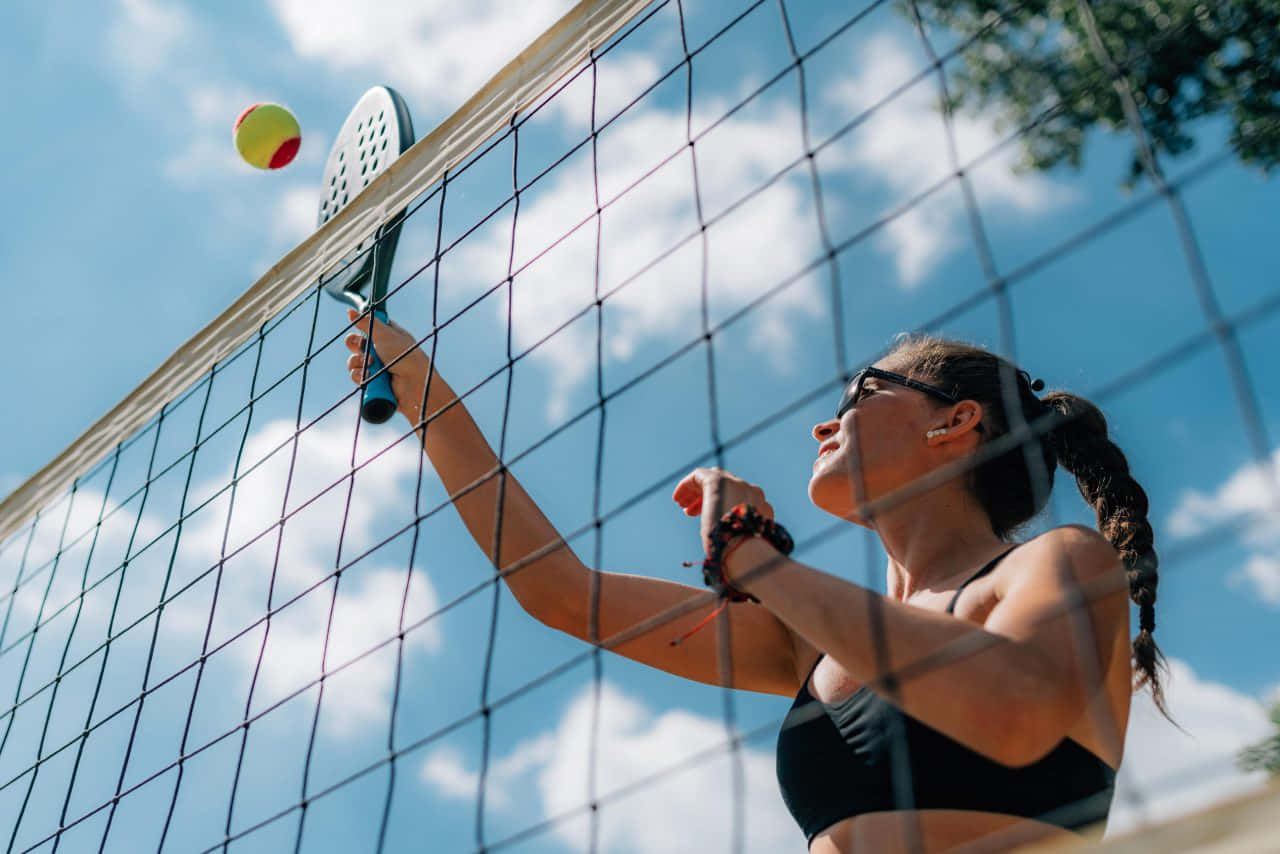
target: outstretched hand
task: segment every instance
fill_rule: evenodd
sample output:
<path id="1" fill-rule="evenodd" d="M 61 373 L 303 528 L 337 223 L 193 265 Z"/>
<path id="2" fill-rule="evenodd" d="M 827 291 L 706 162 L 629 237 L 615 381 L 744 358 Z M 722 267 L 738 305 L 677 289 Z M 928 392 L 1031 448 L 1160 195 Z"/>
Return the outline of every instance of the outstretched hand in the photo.
<path id="1" fill-rule="evenodd" d="M 672 497 L 688 516 L 700 516 L 700 531 L 704 553 L 708 553 L 710 546 L 710 534 L 717 521 L 734 506 L 740 503 L 752 504 L 760 514 L 770 519 L 774 519 L 774 510 L 768 502 L 762 489 L 718 468 L 696 468 L 675 487 Z"/>
<path id="2" fill-rule="evenodd" d="M 388 367 L 393 391 L 399 403 L 399 410 L 413 422 L 420 418 L 423 392 L 430 367 L 430 359 L 418 346 L 414 335 L 393 322 L 385 323 L 368 313 L 362 315 L 349 308 L 348 317 L 357 327 L 343 341 L 351 353 L 346 363 L 352 381 L 358 384 L 363 380 L 366 370 L 365 345 L 371 330 L 374 349 L 378 356 Z"/>

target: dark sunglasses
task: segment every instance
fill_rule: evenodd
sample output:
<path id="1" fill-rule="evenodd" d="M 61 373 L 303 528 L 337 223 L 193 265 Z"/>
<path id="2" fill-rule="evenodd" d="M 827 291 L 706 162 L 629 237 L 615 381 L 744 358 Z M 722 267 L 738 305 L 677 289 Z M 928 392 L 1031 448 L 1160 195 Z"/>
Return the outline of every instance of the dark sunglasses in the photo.
<path id="1" fill-rule="evenodd" d="M 906 376 L 872 367 L 866 367 L 855 374 L 847 386 L 838 406 L 835 417 L 838 419 L 861 400 L 865 380 L 870 377 L 922 392 L 945 402 L 953 404 L 960 402 L 959 398 L 937 387 Z M 979 424 L 977 430 L 981 430 L 983 425 Z"/>

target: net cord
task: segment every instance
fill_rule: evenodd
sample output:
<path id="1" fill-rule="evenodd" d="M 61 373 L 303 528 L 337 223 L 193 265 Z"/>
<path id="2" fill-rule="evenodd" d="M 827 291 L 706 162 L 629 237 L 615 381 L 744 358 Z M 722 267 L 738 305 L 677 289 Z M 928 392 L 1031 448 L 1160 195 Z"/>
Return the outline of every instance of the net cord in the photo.
<path id="1" fill-rule="evenodd" d="M 604 314 L 600 291 L 602 262 L 603 224 L 599 179 L 598 118 L 597 114 L 599 71 L 597 55 L 593 50 L 590 60 L 592 98 L 590 114 L 592 183 L 593 200 L 596 208 L 592 284 L 595 307 L 595 389 L 598 412 L 592 494 L 593 566 L 604 566 L 604 529 L 600 521 L 603 497 L 604 452 L 607 423 L 607 404 L 604 375 Z M 590 725 L 588 736 L 587 798 L 590 810 L 588 822 L 588 853 L 595 854 L 599 850 L 600 818 L 598 809 L 600 718 L 602 703 L 604 672 L 600 630 L 601 578 L 599 573 L 592 573 L 589 578 L 587 640 L 590 645 L 592 676 Z"/>
<path id="2" fill-rule="evenodd" d="M 694 69 L 687 30 L 683 0 L 675 0 L 685 75 L 685 139 L 688 155 L 692 192 L 699 239 L 699 309 L 701 334 L 705 355 L 709 438 L 714 464 L 720 470 L 726 466 L 719 420 L 719 396 L 717 392 L 715 349 L 710 320 L 709 237 L 698 165 L 698 153 L 693 132 Z M 731 852 L 741 852 L 745 843 L 745 777 L 741 752 L 738 748 L 735 700 L 734 696 L 732 624 L 728 610 L 721 610 L 715 621 L 717 652 L 719 670 L 722 726 L 731 745 L 729 787 L 731 799 L 727 828 Z M 728 508 L 723 505 L 723 492 L 717 489 L 715 515 L 719 518 Z"/>

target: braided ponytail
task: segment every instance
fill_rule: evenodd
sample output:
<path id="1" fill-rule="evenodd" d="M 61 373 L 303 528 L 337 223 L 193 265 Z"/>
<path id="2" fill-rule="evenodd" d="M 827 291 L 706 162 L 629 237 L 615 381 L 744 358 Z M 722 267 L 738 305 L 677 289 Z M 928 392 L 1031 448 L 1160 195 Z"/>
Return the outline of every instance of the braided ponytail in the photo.
<path id="1" fill-rule="evenodd" d="M 1095 510 L 1099 530 L 1119 552 L 1127 572 L 1130 596 L 1139 608 L 1139 631 L 1132 644 L 1134 662 L 1139 674 L 1137 686 L 1149 685 L 1157 708 L 1168 717 L 1159 672 L 1165 660 L 1154 640 L 1158 558 L 1153 546 L 1153 530 L 1147 518 L 1148 498 L 1141 486 L 1130 476 L 1127 458 L 1109 438 L 1106 420 L 1098 408 L 1084 398 L 1064 392 L 1052 392 L 1042 399 L 1043 404 L 1063 417 L 1063 421 L 1047 437 L 1062 467 L 1075 476 L 1082 496 Z"/>
<path id="2" fill-rule="evenodd" d="M 1095 511 L 1098 529 L 1123 558 L 1131 598 L 1139 609 L 1139 631 L 1132 643 L 1133 663 L 1137 671 L 1136 687 L 1149 686 L 1157 707 L 1168 717 L 1159 674 L 1165 661 L 1154 640 L 1158 558 L 1153 546 L 1154 534 L 1148 519 L 1148 496 L 1131 476 L 1125 455 L 1108 437 L 1106 418 L 1091 402 L 1070 393 L 1054 392 L 1038 397 L 1042 384 L 997 355 L 966 343 L 927 335 L 901 336 L 891 353 L 901 369 L 932 381 L 958 398 L 978 400 L 984 407 L 984 438 L 987 443 L 1011 432 L 1019 423 L 1030 424 L 1051 413 L 1058 416 L 1055 428 L 978 463 L 969 474 L 969 487 L 988 514 L 993 533 L 1004 539 L 1042 510 L 1053 484 L 1053 469 L 1059 464 L 1076 477 L 1081 494 Z M 1016 385 L 1016 395 L 1007 387 L 1011 381 Z M 1010 404 L 1022 411 L 1009 413 Z"/>

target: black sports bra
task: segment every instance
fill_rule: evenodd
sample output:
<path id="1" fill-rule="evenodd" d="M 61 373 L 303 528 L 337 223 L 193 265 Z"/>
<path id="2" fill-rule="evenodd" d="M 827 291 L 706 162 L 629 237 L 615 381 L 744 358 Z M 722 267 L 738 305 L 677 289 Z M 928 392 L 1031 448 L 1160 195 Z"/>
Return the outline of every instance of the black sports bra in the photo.
<path id="1" fill-rule="evenodd" d="M 1115 771 L 1098 757 L 1071 739 L 1063 739 L 1052 752 L 1031 765 L 1013 768 L 987 758 L 897 709 L 865 685 L 840 703 L 823 703 L 812 696 L 807 677 L 782 725 L 777 748 L 777 774 L 785 803 L 810 842 L 818 833 L 843 819 L 879 810 L 950 809 L 990 812 L 1032 818 L 1076 831 L 1106 818 L 1113 795 Z M 1008 552 L 1003 553 L 962 584 L 946 610 L 952 614 L 961 590 L 974 580 L 990 572 Z"/>

